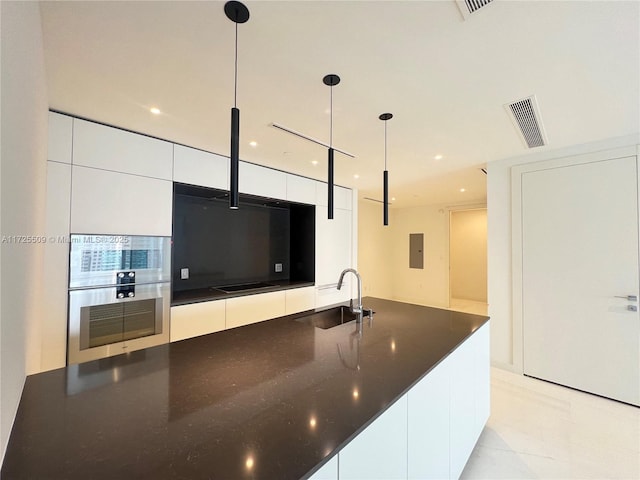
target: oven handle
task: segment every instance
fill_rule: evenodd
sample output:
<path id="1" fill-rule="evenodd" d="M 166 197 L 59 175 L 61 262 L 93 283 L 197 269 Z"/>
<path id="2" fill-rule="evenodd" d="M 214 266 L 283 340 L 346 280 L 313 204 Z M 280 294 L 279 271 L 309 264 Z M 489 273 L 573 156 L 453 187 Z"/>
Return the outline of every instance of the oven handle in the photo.
<path id="1" fill-rule="evenodd" d="M 94 290 L 101 289 L 114 288 L 118 285 L 114 284 L 104 284 L 102 285 L 95 285 L 83 287 L 70 287 L 68 292 L 81 291 Z M 154 281 L 150 282 L 145 282 L 126 284 L 133 286 L 156 285 L 160 285 L 167 284 L 168 285 L 172 282 L 168 281 Z"/>

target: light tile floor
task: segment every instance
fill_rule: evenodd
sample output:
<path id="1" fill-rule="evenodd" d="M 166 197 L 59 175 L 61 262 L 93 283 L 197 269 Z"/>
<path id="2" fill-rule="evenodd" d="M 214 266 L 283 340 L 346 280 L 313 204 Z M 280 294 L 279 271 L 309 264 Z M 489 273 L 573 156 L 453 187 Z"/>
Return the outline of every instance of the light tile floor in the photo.
<path id="1" fill-rule="evenodd" d="M 640 408 L 635 407 L 498 369 L 491 368 L 491 416 L 461 477 L 468 479 L 640 479 Z"/>

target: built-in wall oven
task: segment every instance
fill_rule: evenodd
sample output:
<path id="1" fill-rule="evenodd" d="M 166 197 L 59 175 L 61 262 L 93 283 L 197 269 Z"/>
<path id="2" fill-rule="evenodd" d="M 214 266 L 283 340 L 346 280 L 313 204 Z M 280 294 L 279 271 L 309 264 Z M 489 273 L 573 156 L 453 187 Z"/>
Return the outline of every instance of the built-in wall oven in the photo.
<path id="1" fill-rule="evenodd" d="M 68 347 L 68 364 L 75 364 L 141 349 L 169 342 L 170 276 L 170 237 L 107 235 L 71 235 L 70 248 Z"/>

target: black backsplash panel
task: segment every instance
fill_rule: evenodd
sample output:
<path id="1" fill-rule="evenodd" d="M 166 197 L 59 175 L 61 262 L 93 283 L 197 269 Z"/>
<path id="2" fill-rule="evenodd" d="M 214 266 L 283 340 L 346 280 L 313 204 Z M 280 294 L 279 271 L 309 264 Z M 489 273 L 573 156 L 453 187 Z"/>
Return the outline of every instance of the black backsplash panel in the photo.
<path id="1" fill-rule="evenodd" d="M 258 282 L 275 282 L 287 280 L 314 281 L 315 237 L 315 207 L 240 194 L 240 208 L 234 211 L 228 208 L 228 192 L 181 184 L 174 184 L 173 257 L 172 270 L 174 291 L 180 291 Z M 181 279 L 181 268 L 189 268 L 189 279 Z M 276 263 L 282 264 L 282 272 L 275 272 Z"/>

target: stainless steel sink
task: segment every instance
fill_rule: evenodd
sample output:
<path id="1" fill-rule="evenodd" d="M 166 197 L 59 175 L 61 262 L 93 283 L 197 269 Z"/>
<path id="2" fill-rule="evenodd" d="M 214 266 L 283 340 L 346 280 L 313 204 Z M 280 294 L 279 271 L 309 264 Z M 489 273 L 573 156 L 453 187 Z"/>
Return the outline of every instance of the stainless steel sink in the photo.
<path id="1" fill-rule="evenodd" d="M 348 306 L 340 306 L 321 311 L 296 319 L 296 321 L 303 323 L 308 323 L 318 328 L 327 329 L 334 327 L 356 320 L 357 316 L 358 315 L 351 312 Z M 364 316 L 368 316 L 374 313 L 372 310 L 364 309 Z"/>

